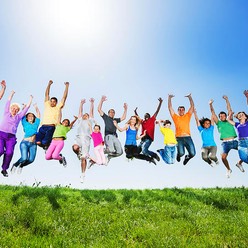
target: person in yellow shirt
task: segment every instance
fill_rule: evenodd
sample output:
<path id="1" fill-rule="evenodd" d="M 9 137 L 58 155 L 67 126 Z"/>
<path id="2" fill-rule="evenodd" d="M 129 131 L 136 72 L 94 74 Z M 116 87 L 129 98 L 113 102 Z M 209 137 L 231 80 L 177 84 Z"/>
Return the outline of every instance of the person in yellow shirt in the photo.
<path id="1" fill-rule="evenodd" d="M 172 107 L 172 101 L 171 99 L 175 96 L 170 94 L 168 96 L 168 108 L 171 116 L 175 125 L 176 133 L 176 139 L 178 143 L 177 146 L 177 161 L 180 162 L 181 157 L 184 156 L 185 152 L 185 147 L 188 152 L 184 159 L 183 164 L 186 165 L 190 159 L 194 157 L 196 153 L 195 148 L 190 132 L 190 122 L 192 114 L 194 110 L 194 103 L 191 94 L 189 94 L 185 96 L 189 99 L 190 105 L 189 111 L 185 113 L 185 107 L 183 106 L 179 106 L 178 109 L 178 113 L 177 115 Z"/>
<path id="2" fill-rule="evenodd" d="M 160 154 L 160 155 L 165 163 L 168 164 L 173 164 L 175 163 L 176 155 L 176 148 L 177 142 L 174 131 L 171 128 L 171 122 L 168 120 L 162 121 L 164 120 L 160 120 L 156 122 L 160 127 L 160 131 L 164 136 L 164 149 L 160 149 L 156 151 Z"/>
<path id="3" fill-rule="evenodd" d="M 55 130 L 55 126 L 57 122 L 60 111 L 64 106 L 68 94 L 69 82 L 65 82 L 65 88 L 63 96 L 60 102 L 58 104 L 58 100 L 55 96 L 50 98 L 50 88 L 54 81 L 50 80 L 48 84 L 45 92 L 44 111 L 43 116 L 42 125 L 39 129 L 38 133 L 36 135 L 36 144 L 46 150 L 50 144 L 52 140 L 53 134 Z"/>

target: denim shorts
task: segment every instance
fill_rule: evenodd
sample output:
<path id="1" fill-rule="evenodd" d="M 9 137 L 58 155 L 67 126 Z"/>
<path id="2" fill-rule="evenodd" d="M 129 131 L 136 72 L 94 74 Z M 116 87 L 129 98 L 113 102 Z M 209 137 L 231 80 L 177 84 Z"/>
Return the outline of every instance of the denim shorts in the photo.
<path id="1" fill-rule="evenodd" d="M 228 154 L 231 149 L 239 150 L 238 149 L 238 141 L 236 140 L 229 140 L 231 141 L 226 140 L 228 141 L 223 141 L 221 145 L 222 147 L 222 153 L 227 154 Z"/>

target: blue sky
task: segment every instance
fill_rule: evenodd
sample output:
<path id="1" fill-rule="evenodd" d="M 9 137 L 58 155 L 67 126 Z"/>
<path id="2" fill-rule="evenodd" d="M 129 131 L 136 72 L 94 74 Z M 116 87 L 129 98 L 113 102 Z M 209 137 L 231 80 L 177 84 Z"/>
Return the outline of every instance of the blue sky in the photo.
<path id="1" fill-rule="evenodd" d="M 191 92 L 196 106 L 199 117 L 210 116 L 208 101 L 213 97 L 216 112 L 226 109 L 222 94 L 228 95 L 234 111 L 245 110 L 247 108 L 243 90 L 247 89 L 248 67 L 248 18 L 247 14 L 248 2 L 243 0 L 207 1 L 196 0 L 156 1 L 61 1 L 2 0 L 0 4 L 0 43 L 1 51 L 0 72 L 1 78 L 7 81 L 7 91 L 0 104 L 1 111 L 11 90 L 16 90 L 14 100 L 21 103 L 27 101 L 30 94 L 34 95 L 35 100 L 43 113 L 44 92 L 50 78 L 54 81 L 51 90 L 51 96 L 56 96 L 60 99 L 63 93 L 65 80 L 71 82 L 67 102 L 63 112 L 64 117 L 72 119 L 78 112 L 80 99 L 93 97 L 96 99 L 95 118 L 103 128 L 103 123 L 97 112 L 97 105 L 102 95 L 107 95 L 108 101 L 104 104 L 103 109 L 115 108 L 117 117 L 122 115 L 124 102 L 128 103 L 128 117 L 132 115 L 136 106 L 141 117 L 146 112 L 153 114 L 158 104 L 157 98 L 161 96 L 164 100 L 158 119 L 170 119 L 167 107 L 167 97 L 169 93 L 175 94 L 173 105 L 175 109 L 180 105 L 189 106 L 185 95 Z M 108 167 L 93 167 L 87 172 L 86 181 L 83 185 L 79 183 L 80 167 L 79 162 L 71 149 L 77 127 L 69 133 L 63 152 L 68 162 L 68 168 L 61 168 L 57 161 L 45 161 L 43 150 L 38 150 L 36 161 L 20 175 L 11 175 L 7 178 L 0 177 L 1 184 L 24 184 L 31 185 L 35 182 L 41 182 L 41 185 L 68 185 L 79 188 L 147 188 L 184 187 L 247 186 L 247 179 L 248 167 L 244 165 L 247 172 L 241 173 L 235 166 L 238 156 L 237 152 L 232 151 L 229 156 L 229 161 L 233 171 L 231 178 L 226 180 L 224 165 L 220 164 L 217 168 L 210 168 L 200 158 L 201 140 L 192 117 L 191 130 L 197 154 L 186 167 L 179 163 L 169 166 L 160 161 L 156 167 L 141 161 L 127 162 L 124 155 L 111 161 Z M 155 151 L 163 146 L 163 137 L 156 127 L 154 142 L 150 149 Z M 17 136 L 18 140 L 12 162 L 19 158 L 19 143 L 24 135 L 20 124 Z M 217 129 L 214 136 L 218 146 L 219 159 L 221 150 Z M 124 146 L 125 133 L 120 133 L 120 140 Z M 85 111 L 89 111 L 89 101 L 85 106 Z"/>

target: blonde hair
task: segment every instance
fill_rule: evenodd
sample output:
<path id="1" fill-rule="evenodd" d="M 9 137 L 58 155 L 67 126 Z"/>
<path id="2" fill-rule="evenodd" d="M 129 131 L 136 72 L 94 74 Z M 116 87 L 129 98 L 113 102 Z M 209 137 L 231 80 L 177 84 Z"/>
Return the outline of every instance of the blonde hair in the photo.
<path id="1" fill-rule="evenodd" d="M 11 103 L 10 108 L 13 106 L 17 106 L 19 109 L 20 111 L 21 107 L 19 103 Z"/>

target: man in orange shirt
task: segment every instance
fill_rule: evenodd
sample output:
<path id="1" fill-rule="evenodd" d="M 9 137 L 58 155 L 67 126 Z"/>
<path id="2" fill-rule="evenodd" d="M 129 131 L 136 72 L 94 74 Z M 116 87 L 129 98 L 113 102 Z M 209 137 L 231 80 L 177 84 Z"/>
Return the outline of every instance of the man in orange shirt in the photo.
<path id="1" fill-rule="evenodd" d="M 178 109 L 178 114 L 176 114 L 172 107 L 172 103 L 171 99 L 175 96 L 173 95 L 168 95 L 168 108 L 171 116 L 174 122 L 176 131 L 176 138 L 178 143 L 177 148 L 177 160 L 179 163 L 181 158 L 185 153 L 185 147 L 188 152 L 184 159 L 183 164 L 186 165 L 190 159 L 194 157 L 196 152 L 195 153 L 195 148 L 190 132 L 190 121 L 194 108 L 194 103 L 191 94 L 184 96 L 189 98 L 190 103 L 190 107 L 187 113 L 185 113 L 185 107 L 183 106 L 179 106 Z"/>

